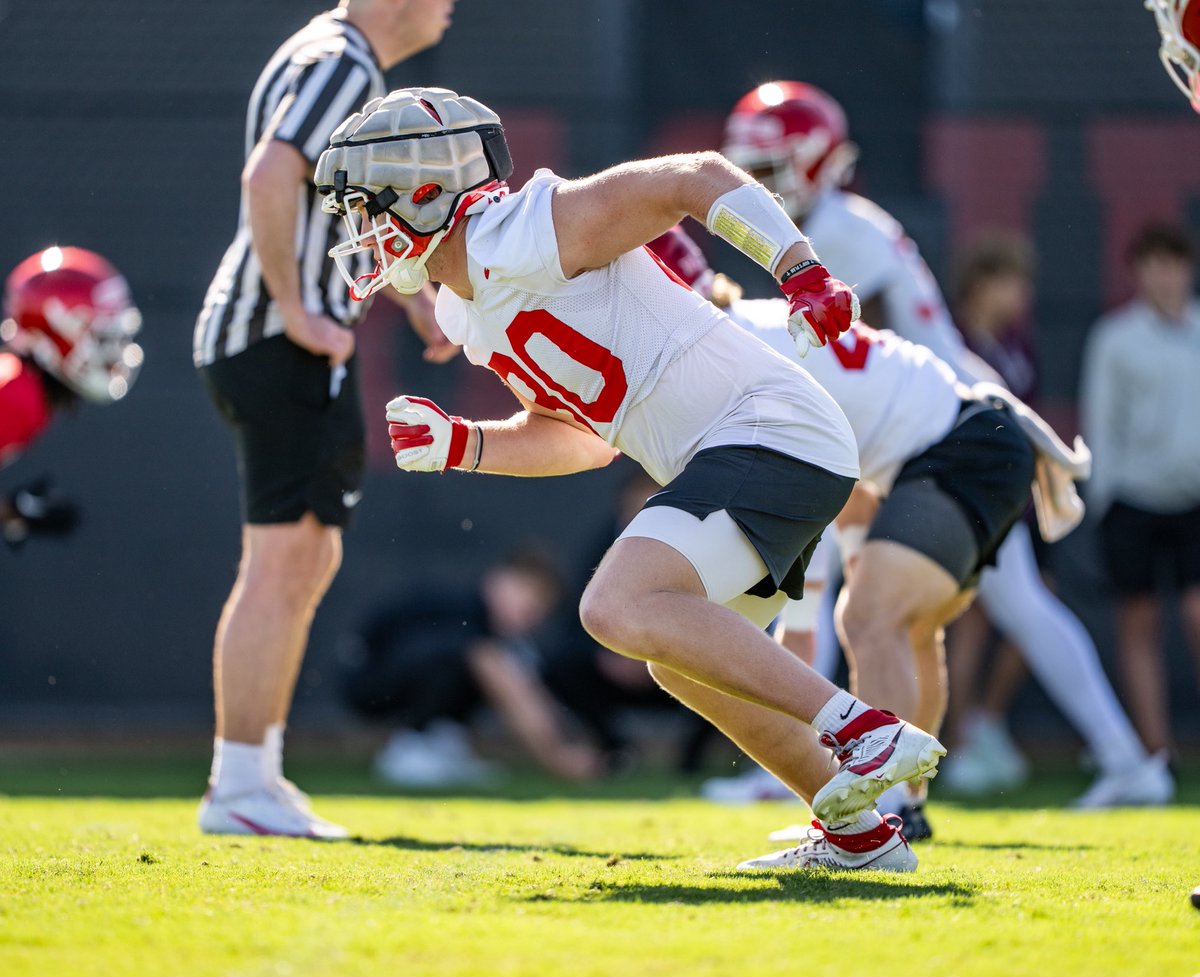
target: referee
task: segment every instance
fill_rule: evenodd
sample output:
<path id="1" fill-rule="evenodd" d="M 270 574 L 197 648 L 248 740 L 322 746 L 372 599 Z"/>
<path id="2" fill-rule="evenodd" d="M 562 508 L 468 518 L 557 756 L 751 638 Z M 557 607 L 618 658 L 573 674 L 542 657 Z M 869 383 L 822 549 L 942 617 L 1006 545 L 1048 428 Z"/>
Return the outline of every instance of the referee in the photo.
<path id="1" fill-rule="evenodd" d="M 343 0 L 283 43 L 259 75 L 248 104 L 239 227 L 214 276 L 194 331 L 194 360 L 210 395 L 234 436 L 240 482 L 243 526 L 240 571 L 217 628 L 214 653 L 216 729 L 212 775 L 197 817 L 205 833 L 345 837 L 346 830 L 313 814 L 305 797 L 282 773 L 283 732 L 313 616 L 341 561 L 341 533 L 359 499 L 364 463 L 364 428 L 355 367 L 353 327 L 366 305 L 352 301 L 328 251 L 342 236 L 339 218 L 323 213 L 312 179 L 314 164 L 338 125 L 370 99 L 386 93 L 383 71 L 438 42 L 449 25 L 454 0 Z M 457 352 L 439 332 L 433 317 L 433 292 L 404 297 L 388 288 L 428 346 L 426 358 L 441 361 Z"/>

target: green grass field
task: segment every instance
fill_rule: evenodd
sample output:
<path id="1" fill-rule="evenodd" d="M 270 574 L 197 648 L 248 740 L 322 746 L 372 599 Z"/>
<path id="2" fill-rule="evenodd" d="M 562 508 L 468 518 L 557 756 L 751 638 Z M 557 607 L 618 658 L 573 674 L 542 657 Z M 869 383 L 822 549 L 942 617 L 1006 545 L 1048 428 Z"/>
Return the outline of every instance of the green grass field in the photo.
<path id="1" fill-rule="evenodd" d="M 297 767 L 298 780 L 319 793 L 319 811 L 360 833 L 350 842 L 201 837 L 193 821 L 202 761 L 0 761 L 0 976 L 5 977 L 209 977 L 345 977 L 362 974 L 445 975 L 637 975 L 870 975 L 876 977 L 948 977 L 952 975 L 1146 975 L 1184 977 L 1200 974 L 1200 915 L 1187 898 L 1200 879 L 1200 791 L 1184 791 L 1182 804 L 1166 810 L 1076 814 L 1053 808 L 1084 783 L 1077 778 L 1047 778 L 999 808 L 933 803 L 937 839 L 919 847 L 922 865 L 915 875 L 735 874 L 736 861 L 771 849 L 766 832 L 803 816 L 804 807 L 778 804 L 723 809 L 692 798 L 687 782 L 649 775 L 571 794 L 531 777 L 489 797 L 394 797 L 377 792 L 358 767 L 320 763 Z"/>

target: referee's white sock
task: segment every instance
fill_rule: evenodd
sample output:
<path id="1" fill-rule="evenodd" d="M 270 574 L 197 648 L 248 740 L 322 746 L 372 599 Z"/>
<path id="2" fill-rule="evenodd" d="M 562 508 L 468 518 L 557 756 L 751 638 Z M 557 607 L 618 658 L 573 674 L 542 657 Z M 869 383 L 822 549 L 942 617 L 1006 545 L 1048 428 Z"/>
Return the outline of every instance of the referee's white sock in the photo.
<path id="1" fill-rule="evenodd" d="M 217 737 L 214 741 L 214 753 L 210 783 L 214 795 L 231 797 L 263 789 L 270 783 L 265 776 L 264 746 L 230 741 Z"/>

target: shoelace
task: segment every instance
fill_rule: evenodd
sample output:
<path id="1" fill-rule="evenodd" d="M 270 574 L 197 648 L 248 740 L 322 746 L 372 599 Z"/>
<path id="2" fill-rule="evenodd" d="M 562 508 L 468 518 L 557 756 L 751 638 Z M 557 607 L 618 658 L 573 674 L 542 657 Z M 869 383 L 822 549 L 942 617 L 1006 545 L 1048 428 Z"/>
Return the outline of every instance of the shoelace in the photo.
<path id="1" fill-rule="evenodd" d="M 862 746 L 864 741 L 864 737 L 857 737 L 849 740 L 844 744 L 839 742 L 829 731 L 820 734 L 819 739 L 821 744 L 833 750 L 840 764 L 844 764 L 853 757 L 858 749 Z"/>

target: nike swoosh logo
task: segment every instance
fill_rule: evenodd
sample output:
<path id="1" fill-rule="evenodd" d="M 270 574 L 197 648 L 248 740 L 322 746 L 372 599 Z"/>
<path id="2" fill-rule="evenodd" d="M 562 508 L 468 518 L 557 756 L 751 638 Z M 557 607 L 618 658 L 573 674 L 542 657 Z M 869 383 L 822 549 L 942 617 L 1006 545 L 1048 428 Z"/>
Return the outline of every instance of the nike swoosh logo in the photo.
<path id="1" fill-rule="evenodd" d="M 887 747 L 879 752 L 876 756 L 861 764 L 846 768 L 855 775 L 863 775 L 871 773 L 877 770 L 885 764 L 894 752 L 899 739 L 903 731 L 902 727 L 895 735 Z"/>
<path id="2" fill-rule="evenodd" d="M 847 709 L 844 713 L 840 714 L 839 718 L 843 721 L 847 719 L 853 709 L 853 705 L 847 707 Z"/>

